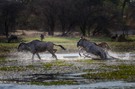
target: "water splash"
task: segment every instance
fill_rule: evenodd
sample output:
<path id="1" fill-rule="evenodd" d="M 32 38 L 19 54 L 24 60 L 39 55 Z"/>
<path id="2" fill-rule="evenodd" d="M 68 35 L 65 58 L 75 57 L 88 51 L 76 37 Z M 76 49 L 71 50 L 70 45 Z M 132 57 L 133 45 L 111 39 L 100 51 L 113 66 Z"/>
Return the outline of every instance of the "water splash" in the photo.
<path id="1" fill-rule="evenodd" d="M 134 60 L 135 56 L 135 54 L 134 54 L 130 52 L 123 52 L 119 53 L 110 51 L 108 51 L 108 54 L 111 56 L 116 58 L 120 60 Z"/>
<path id="2" fill-rule="evenodd" d="M 32 54 L 29 52 L 25 53 L 27 52 L 14 52 L 16 53 L 12 53 L 10 57 L 8 57 L 8 60 L 17 60 L 18 62 L 19 63 L 23 65 L 32 64 L 33 64 L 32 61 L 33 63 L 32 58 Z M 73 53 L 67 52 L 69 53 L 56 53 L 58 60 L 77 60 L 92 59 L 89 57 L 84 57 L 83 55 L 81 58 L 77 52 Z M 108 51 L 108 55 L 110 55 L 110 56 L 120 60 L 134 60 L 135 56 L 135 54 L 131 53 L 132 52 L 123 53 L 111 52 L 113 51 Z M 43 53 L 38 54 L 41 56 L 42 62 L 51 61 L 55 60 L 57 59 L 53 58 L 51 54 L 47 52 Z M 34 61 L 40 61 L 40 58 L 39 60 L 36 54 L 34 57 Z"/>
<path id="3" fill-rule="evenodd" d="M 9 54 L 12 55 L 6 59 L 11 60 L 17 60 L 17 61 L 20 65 L 24 65 L 33 64 L 33 61 L 34 61 L 36 63 L 38 61 L 44 62 L 56 60 L 57 59 L 53 58 L 51 54 L 47 52 L 43 53 L 39 53 L 39 54 L 41 58 L 41 61 L 37 56 L 37 55 L 34 56 L 34 60 L 33 60 L 32 59 L 32 54 L 29 52 L 25 53 L 27 52 L 15 52 L 17 53 L 13 53 Z M 78 60 L 91 59 L 89 58 L 85 58 L 82 56 L 81 58 L 78 53 L 56 53 L 56 55 L 59 61 L 60 60 Z"/>

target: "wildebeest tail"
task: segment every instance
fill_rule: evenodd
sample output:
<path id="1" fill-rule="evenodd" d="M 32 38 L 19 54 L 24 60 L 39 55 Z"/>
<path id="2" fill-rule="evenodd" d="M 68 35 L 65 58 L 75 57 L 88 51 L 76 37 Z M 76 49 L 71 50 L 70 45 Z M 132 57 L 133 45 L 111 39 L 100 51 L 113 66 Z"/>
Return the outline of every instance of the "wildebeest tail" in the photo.
<path id="1" fill-rule="evenodd" d="M 62 46 L 63 45 L 58 45 L 54 44 L 55 46 L 59 46 L 60 47 L 64 50 L 65 50 L 67 49 Z"/>

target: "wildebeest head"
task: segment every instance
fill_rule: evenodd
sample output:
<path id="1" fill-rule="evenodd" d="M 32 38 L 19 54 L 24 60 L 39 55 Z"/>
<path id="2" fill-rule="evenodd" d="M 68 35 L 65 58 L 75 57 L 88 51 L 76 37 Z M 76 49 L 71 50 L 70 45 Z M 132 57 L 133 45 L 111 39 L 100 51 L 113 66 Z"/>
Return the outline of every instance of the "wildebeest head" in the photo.
<path id="1" fill-rule="evenodd" d="M 28 51 L 29 48 L 28 47 L 26 43 L 20 43 L 18 47 L 18 51 Z"/>
<path id="2" fill-rule="evenodd" d="M 77 47 L 82 46 L 83 46 L 83 42 L 87 40 L 84 38 L 80 38 L 80 39 L 77 43 Z"/>
<path id="3" fill-rule="evenodd" d="M 82 42 L 82 39 L 80 39 L 77 43 L 77 47 L 81 46 Z"/>

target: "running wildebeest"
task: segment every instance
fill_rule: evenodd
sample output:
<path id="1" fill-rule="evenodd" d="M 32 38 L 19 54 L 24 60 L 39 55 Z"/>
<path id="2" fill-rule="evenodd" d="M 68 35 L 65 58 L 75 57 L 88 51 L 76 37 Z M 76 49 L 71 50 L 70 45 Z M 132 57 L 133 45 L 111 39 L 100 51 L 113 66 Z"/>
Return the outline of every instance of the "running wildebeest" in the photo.
<path id="1" fill-rule="evenodd" d="M 99 43 L 94 43 L 98 46 L 101 47 L 106 50 L 110 50 L 111 49 L 109 45 L 107 45 L 109 44 L 105 42 L 101 42 Z"/>
<path id="2" fill-rule="evenodd" d="M 32 61 L 34 58 L 35 53 L 37 55 L 40 60 L 41 58 L 38 53 L 47 51 L 51 53 L 53 55 L 51 56 L 57 59 L 57 55 L 56 57 L 55 52 L 58 50 L 54 49 L 54 46 L 58 46 L 62 48 L 63 50 L 67 50 L 61 45 L 57 45 L 52 42 L 44 42 L 37 40 L 33 40 L 33 41 L 26 43 L 20 43 L 18 47 L 18 51 L 29 51 L 33 54 L 32 57 Z"/>
<path id="3" fill-rule="evenodd" d="M 106 52 L 111 49 L 109 45 L 105 42 L 95 43 L 93 41 L 94 44 L 104 49 L 105 51 Z M 87 55 L 89 55 L 85 50 L 83 47 L 79 47 L 79 54 L 81 57 L 81 53 L 86 57 L 90 57 Z"/>
<path id="4" fill-rule="evenodd" d="M 100 56 L 101 59 L 107 59 L 107 54 L 104 49 L 100 47 L 94 43 L 87 40 L 83 38 L 81 38 L 77 43 L 77 47 L 83 47 L 83 51 L 84 50 L 88 53 L 95 54 L 93 55 Z"/>

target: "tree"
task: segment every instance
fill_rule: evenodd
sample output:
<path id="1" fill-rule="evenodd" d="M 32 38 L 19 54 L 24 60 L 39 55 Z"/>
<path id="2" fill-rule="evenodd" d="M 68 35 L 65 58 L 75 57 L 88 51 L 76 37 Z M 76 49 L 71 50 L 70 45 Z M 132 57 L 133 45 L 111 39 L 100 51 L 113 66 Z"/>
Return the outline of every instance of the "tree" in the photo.
<path id="1" fill-rule="evenodd" d="M 42 6 L 40 7 L 42 12 L 41 11 L 42 15 L 43 20 L 44 19 L 43 23 L 46 24 L 47 24 L 48 28 L 47 26 L 48 30 L 47 28 L 48 34 L 53 36 L 54 34 L 55 27 L 56 23 L 57 9 L 56 5 L 57 7 L 56 1 L 52 0 L 41 0 L 40 5 Z"/>
<path id="2" fill-rule="evenodd" d="M 5 1 L 2 3 L 2 7 L 0 8 L 2 8 L 1 15 L 2 19 L 1 17 L 2 22 L 0 23 L 2 23 L 2 27 L 4 30 L 4 32 L 7 38 L 8 38 L 9 32 L 11 31 L 15 31 L 16 29 L 16 23 L 17 15 L 19 12 L 21 7 L 20 3 L 19 3 L 15 1 Z"/>

